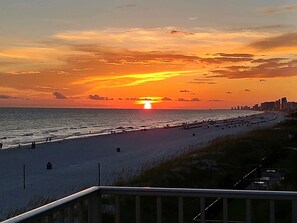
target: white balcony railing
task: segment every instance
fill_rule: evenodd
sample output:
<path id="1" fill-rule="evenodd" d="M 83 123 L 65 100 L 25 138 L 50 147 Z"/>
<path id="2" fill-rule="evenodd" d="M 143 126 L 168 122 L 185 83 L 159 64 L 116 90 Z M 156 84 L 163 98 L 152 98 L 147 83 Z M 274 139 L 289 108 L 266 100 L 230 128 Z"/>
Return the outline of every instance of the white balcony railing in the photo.
<path id="1" fill-rule="evenodd" d="M 291 202 L 292 223 L 297 223 L 297 192 L 283 191 L 266 191 L 244 190 L 201 189 L 162 188 L 128 187 L 96 186 L 82 191 L 38 208 L 4 221 L 3 223 L 38 222 L 44 222 L 51 223 L 58 222 L 60 223 L 65 222 L 72 223 L 77 222 L 102 223 L 102 196 L 110 195 L 115 196 L 114 211 L 114 218 L 115 223 L 120 223 L 120 197 L 125 196 L 135 196 L 135 222 L 139 223 L 146 217 L 141 215 L 141 197 L 147 196 L 156 197 L 156 207 L 157 211 L 155 223 L 162 223 L 162 198 L 167 197 L 176 197 L 178 201 L 178 223 L 184 223 L 184 198 L 200 198 L 200 209 L 196 212 L 200 212 L 198 221 L 203 223 L 208 222 L 222 222 L 224 223 L 237 221 L 230 221 L 228 217 L 228 200 L 239 199 L 245 200 L 245 220 L 236 222 L 242 222 L 251 223 L 252 209 L 251 200 L 269 200 L 269 222 L 275 223 L 275 201 L 280 200 L 286 200 Z M 207 220 L 205 211 L 206 204 L 205 199 L 209 198 L 222 198 L 222 219 L 214 221 Z M 83 216 L 81 208 L 87 208 L 87 216 Z"/>

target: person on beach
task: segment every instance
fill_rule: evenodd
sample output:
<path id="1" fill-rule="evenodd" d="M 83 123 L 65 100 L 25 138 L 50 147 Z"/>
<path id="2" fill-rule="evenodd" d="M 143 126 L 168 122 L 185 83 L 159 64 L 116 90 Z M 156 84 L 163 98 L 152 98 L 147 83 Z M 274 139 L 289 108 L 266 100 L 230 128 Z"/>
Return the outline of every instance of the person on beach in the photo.
<path id="1" fill-rule="evenodd" d="M 3 145 L 4 144 L 0 143 L 0 149 L 2 149 Z"/>
<path id="2" fill-rule="evenodd" d="M 33 149 L 35 149 L 35 142 L 32 142 L 31 147 Z"/>

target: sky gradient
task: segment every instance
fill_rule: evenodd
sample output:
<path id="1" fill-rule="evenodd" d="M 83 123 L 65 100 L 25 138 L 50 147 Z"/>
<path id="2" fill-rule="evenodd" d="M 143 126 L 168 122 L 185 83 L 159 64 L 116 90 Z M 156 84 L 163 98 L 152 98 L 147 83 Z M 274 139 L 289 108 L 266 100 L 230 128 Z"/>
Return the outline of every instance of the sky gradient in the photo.
<path id="1" fill-rule="evenodd" d="M 144 101 L 151 101 L 154 108 L 206 109 L 211 108 L 229 108 L 236 105 L 251 105 L 264 101 L 270 101 L 285 96 L 291 101 L 297 101 L 297 5 L 295 0 L 248 0 L 157 0 L 146 1 L 92 0 L 0 0 L 0 107 L 84 107 L 107 108 L 142 108 Z"/>

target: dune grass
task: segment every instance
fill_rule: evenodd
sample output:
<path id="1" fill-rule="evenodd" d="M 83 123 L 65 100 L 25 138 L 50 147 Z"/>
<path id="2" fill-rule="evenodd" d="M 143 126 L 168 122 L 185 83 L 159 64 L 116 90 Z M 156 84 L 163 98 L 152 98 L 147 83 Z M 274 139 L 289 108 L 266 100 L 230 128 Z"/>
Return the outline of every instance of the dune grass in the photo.
<path id="1" fill-rule="evenodd" d="M 138 175 L 131 174 L 123 172 L 121 177 L 115 183 L 115 185 L 136 186 L 168 187 L 211 188 L 221 188 L 230 189 L 235 182 L 247 173 L 259 165 L 264 157 L 269 157 L 270 162 L 268 168 L 280 168 L 285 170 L 285 178 L 280 186 L 273 189 L 278 190 L 297 190 L 297 168 L 296 164 L 297 158 L 297 130 L 297 120 L 289 120 L 274 127 L 256 130 L 248 133 L 236 136 L 231 136 L 215 140 L 207 146 L 203 148 L 194 148 L 189 151 L 179 155 L 170 159 L 162 160 L 151 165 L 148 165 L 140 170 Z M 254 202 L 253 222 L 266 222 L 269 218 L 269 214 L 262 214 L 269 208 L 265 202 Z M 289 205 L 285 203 L 278 203 L 276 206 L 276 214 L 280 222 L 289 222 L 291 214 Z M 185 220 L 191 222 L 192 218 L 198 213 L 199 208 L 198 201 L 192 200 L 186 209 Z M 172 199 L 166 202 L 164 212 L 168 211 L 170 214 L 164 217 L 166 222 L 174 222 L 178 218 L 173 218 L 171 210 L 175 210 L 176 206 L 176 201 Z M 128 213 L 134 203 L 133 198 L 122 198 L 123 213 Z M 243 207 L 237 205 L 238 201 L 230 205 L 230 209 L 239 209 L 232 218 L 243 219 Z M 144 222 L 150 222 L 155 214 L 152 209 L 150 213 L 144 220 Z M 122 217 L 124 221 L 134 216 L 130 214 Z M 149 204 L 155 207 L 155 201 Z M 144 206 L 142 211 L 145 212 Z"/>

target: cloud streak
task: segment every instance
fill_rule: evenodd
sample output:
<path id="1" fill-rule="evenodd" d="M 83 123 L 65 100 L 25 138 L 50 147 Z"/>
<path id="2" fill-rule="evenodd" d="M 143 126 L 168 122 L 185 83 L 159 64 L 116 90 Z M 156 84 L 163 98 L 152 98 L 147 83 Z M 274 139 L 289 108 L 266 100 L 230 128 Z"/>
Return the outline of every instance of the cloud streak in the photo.
<path id="1" fill-rule="evenodd" d="M 14 97 L 12 97 L 8 95 L 0 95 L 0 99 L 17 99 Z"/>
<path id="2" fill-rule="evenodd" d="M 265 14 L 273 14 L 282 13 L 293 12 L 297 11 L 297 5 L 285 5 L 287 6 L 272 7 L 259 9 L 258 11 Z"/>
<path id="3" fill-rule="evenodd" d="M 220 69 L 211 71 L 214 75 L 209 76 L 214 78 L 217 77 L 233 79 L 250 78 L 259 78 L 263 79 L 264 78 L 287 77 L 297 76 L 297 60 L 288 60 L 282 63 L 282 59 L 278 59 L 274 60 L 263 60 L 263 62 L 258 65 L 254 66 L 235 66 L 227 67 Z"/>
<path id="4" fill-rule="evenodd" d="M 182 102 L 199 102 L 202 101 L 198 98 L 187 99 L 183 98 L 179 98 L 175 101 Z"/>
<path id="5" fill-rule="evenodd" d="M 104 97 L 97 95 L 89 95 L 88 98 L 94 100 L 113 100 L 113 98 Z"/>
<path id="6" fill-rule="evenodd" d="M 121 9 L 132 8 L 136 7 L 136 4 L 124 4 L 126 5 L 121 5 L 116 7 L 117 9 Z"/>
<path id="7" fill-rule="evenodd" d="M 276 36 L 263 39 L 252 42 L 250 45 L 253 48 L 261 50 L 265 50 L 277 48 L 288 47 L 297 47 L 297 32 L 293 32 L 295 33 L 288 33 Z"/>
<path id="8" fill-rule="evenodd" d="M 190 32 L 189 32 L 178 30 L 173 29 L 173 31 L 172 29 L 169 33 L 172 35 L 196 35 L 194 33 Z"/>

